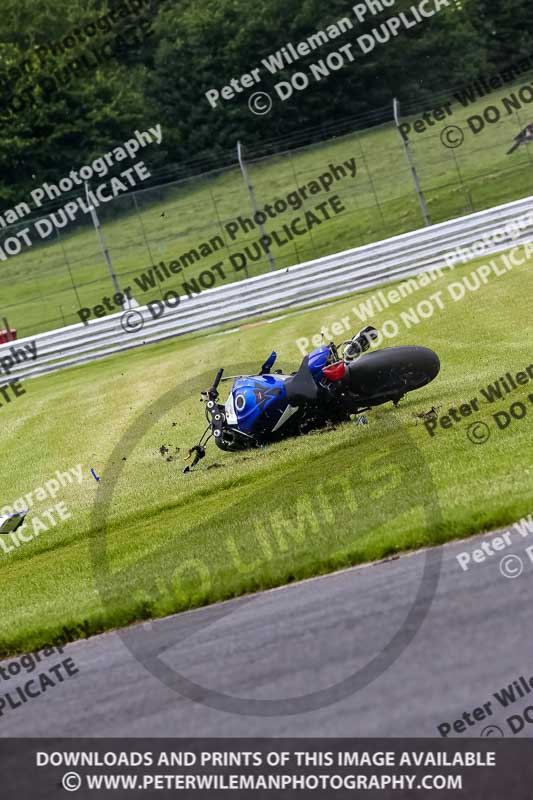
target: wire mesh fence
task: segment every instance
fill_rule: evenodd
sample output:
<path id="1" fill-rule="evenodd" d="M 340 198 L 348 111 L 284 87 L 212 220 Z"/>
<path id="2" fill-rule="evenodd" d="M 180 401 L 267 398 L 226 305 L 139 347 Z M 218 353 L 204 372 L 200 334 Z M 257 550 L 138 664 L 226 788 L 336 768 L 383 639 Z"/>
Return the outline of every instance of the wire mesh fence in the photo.
<path id="1" fill-rule="evenodd" d="M 324 141 L 255 158 L 245 156 L 248 178 L 245 182 L 235 156 L 234 165 L 125 195 L 97 208 L 101 228 L 121 292 L 127 289 L 140 305 L 161 298 L 169 291 L 181 296 L 303 262 L 422 227 L 424 221 L 399 132 L 392 122 L 364 130 L 345 132 Z M 529 75 L 524 75 L 513 85 L 469 102 L 457 95 L 402 121 L 432 224 L 533 194 L 533 149 L 529 149 L 533 91 Z M 54 230 L 53 236 L 0 263 L 0 311 L 22 337 L 80 321 L 80 309 L 90 309 L 91 318 L 121 310 L 113 298 L 115 291 L 91 217 L 88 213 L 74 224 Z M 0 244 L 29 225 L 27 221 L 1 230 Z M 258 213 L 254 215 L 248 182 L 252 186 Z"/>

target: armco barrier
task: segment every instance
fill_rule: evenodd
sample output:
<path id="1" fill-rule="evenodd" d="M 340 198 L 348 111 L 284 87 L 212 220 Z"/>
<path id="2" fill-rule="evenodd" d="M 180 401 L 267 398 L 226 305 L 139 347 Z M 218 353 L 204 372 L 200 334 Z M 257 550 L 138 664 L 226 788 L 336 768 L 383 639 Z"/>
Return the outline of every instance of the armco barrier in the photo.
<path id="1" fill-rule="evenodd" d="M 15 341 L 17 347 L 33 341 L 37 341 L 38 359 L 34 362 L 24 362 L 14 366 L 10 377 L 19 379 L 38 376 L 103 358 L 139 346 L 277 311 L 338 298 L 444 266 L 444 256 L 458 246 L 467 247 L 529 213 L 533 216 L 533 196 L 528 198 L 319 259 L 205 291 L 193 298 L 183 298 L 176 309 L 166 310 L 163 316 L 154 320 L 145 305 L 134 310 L 143 316 L 145 326 L 137 332 L 125 332 L 121 324 L 122 312 L 99 319 L 91 320 L 88 325 L 78 324 Z M 484 252 L 486 256 L 533 240 L 533 225 L 528 225 L 516 239 L 508 236 Z M 0 358 L 8 353 L 8 344 L 0 346 Z"/>

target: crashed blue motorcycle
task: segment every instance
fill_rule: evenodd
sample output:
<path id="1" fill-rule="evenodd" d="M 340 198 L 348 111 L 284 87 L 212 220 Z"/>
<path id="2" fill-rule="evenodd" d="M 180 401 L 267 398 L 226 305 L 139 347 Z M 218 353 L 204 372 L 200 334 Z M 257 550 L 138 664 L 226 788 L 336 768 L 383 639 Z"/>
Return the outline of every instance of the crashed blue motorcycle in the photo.
<path id="1" fill-rule="evenodd" d="M 223 369 L 219 369 L 212 386 L 202 394 L 208 426 L 198 444 L 189 450 L 187 458 L 194 458 L 183 472 L 189 472 L 205 455 L 205 446 L 212 436 L 219 448 L 226 451 L 240 451 L 264 445 L 286 437 L 299 435 L 347 421 L 377 406 L 390 402 L 397 405 L 406 394 L 427 385 L 436 378 L 440 370 L 440 360 L 432 350 L 419 346 L 402 346 L 368 351 L 379 335 L 376 329 L 369 326 L 352 338 L 338 346 L 331 342 L 316 349 L 304 358 L 297 372 L 287 375 L 280 370 L 272 371 L 277 353 L 272 353 L 256 375 L 239 376 L 223 379 Z M 225 405 L 218 402 L 220 380 L 232 380 L 233 384 Z"/>

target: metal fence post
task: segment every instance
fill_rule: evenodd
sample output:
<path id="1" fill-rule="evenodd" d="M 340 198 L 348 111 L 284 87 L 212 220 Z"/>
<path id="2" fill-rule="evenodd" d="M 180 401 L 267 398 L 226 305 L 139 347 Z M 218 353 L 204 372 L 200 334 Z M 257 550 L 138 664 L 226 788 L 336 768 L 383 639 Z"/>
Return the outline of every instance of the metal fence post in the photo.
<path id="1" fill-rule="evenodd" d="M 59 229 L 56 227 L 56 237 L 62 252 L 64 261 L 70 278 L 72 287 L 75 294 L 79 309 L 83 305 L 78 294 L 77 288 L 73 278 L 69 260 L 66 252 L 61 238 Z"/>
<path id="2" fill-rule="evenodd" d="M 258 212 L 256 200 L 254 192 L 244 160 L 242 146 L 240 140 L 237 143 L 237 150 L 239 162 L 245 184 L 248 190 L 253 211 L 255 216 Z M 265 248 L 266 254 L 270 264 L 271 271 L 275 270 L 276 268 L 275 262 L 269 247 L 268 244 Z M 264 228 L 262 224 L 258 224 L 262 237 L 266 236 Z"/>
<path id="3" fill-rule="evenodd" d="M 113 267 L 110 255 L 105 242 L 96 210 L 90 199 L 88 182 L 85 182 L 85 190 L 87 203 L 90 209 L 91 217 L 100 242 L 101 248 L 105 258 L 108 268 L 116 293 L 122 294 Z M 138 303 L 132 297 L 131 301 L 127 296 L 124 296 L 123 308 L 130 308 L 138 306 Z"/>
<path id="4" fill-rule="evenodd" d="M 394 118 L 397 129 L 401 139 L 406 157 L 410 167 L 423 216 L 426 225 L 431 225 L 431 222 L 425 198 L 421 188 L 413 157 L 407 141 L 402 134 L 400 128 L 400 105 L 398 100 L 395 97 L 393 103 Z"/>

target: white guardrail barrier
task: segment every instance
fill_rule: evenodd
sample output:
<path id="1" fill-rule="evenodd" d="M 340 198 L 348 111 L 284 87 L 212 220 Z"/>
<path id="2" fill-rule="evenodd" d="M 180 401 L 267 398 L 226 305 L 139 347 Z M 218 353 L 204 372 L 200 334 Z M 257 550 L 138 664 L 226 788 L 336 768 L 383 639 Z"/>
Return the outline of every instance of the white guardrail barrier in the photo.
<path id="1" fill-rule="evenodd" d="M 499 235 L 499 242 L 487 247 L 482 256 L 487 256 L 533 240 L 533 196 L 522 200 L 465 216 L 381 241 L 248 279 L 207 290 L 192 298 L 183 297 L 175 309 L 165 308 L 165 313 L 155 320 L 145 305 L 134 310 L 144 319 L 144 326 L 136 332 L 126 332 L 121 323 L 125 312 L 43 333 L 0 346 L 0 357 L 9 355 L 9 347 L 37 342 L 37 361 L 14 364 L 9 378 L 29 378 L 91 362 L 139 346 L 277 311 L 342 297 L 444 266 L 446 255 L 460 246 L 465 248 L 529 215 L 528 225 L 517 235 Z"/>

